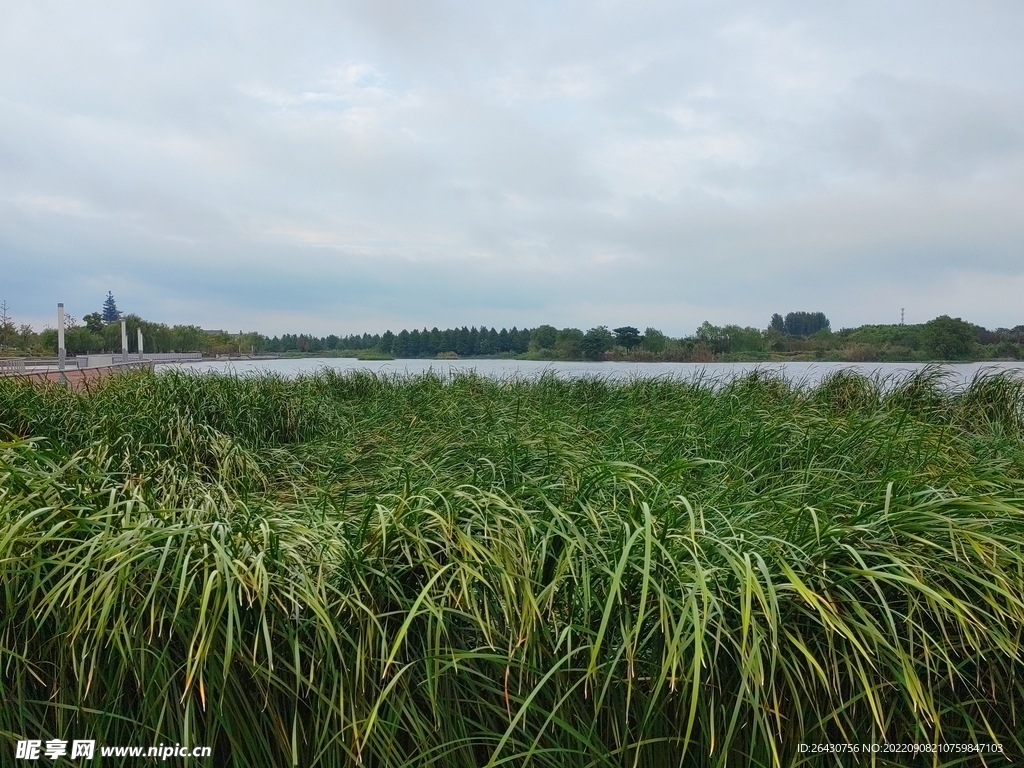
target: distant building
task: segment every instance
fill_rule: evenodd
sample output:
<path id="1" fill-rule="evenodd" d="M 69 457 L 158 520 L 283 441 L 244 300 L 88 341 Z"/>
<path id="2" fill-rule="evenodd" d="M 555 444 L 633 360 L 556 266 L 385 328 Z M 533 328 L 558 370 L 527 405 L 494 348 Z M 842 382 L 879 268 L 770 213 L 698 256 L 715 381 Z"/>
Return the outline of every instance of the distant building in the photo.
<path id="1" fill-rule="evenodd" d="M 213 336 L 214 335 L 224 335 L 227 333 L 223 330 L 219 329 L 217 330 L 203 329 L 203 333 Z"/>

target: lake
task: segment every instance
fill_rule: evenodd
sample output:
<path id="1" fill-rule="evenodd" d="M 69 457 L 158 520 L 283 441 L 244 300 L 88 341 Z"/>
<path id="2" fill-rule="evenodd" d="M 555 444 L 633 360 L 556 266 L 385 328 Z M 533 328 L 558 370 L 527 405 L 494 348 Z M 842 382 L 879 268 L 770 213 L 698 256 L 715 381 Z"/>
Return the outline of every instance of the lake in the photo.
<path id="1" fill-rule="evenodd" d="M 661 377 L 682 378 L 726 379 L 755 370 L 776 372 L 793 381 L 813 385 L 829 374 L 839 370 L 850 370 L 883 377 L 902 378 L 929 365 L 921 363 L 772 362 L 744 363 L 651 363 L 536 361 L 505 359 L 467 359 L 463 360 L 405 359 L 382 361 L 364 361 L 348 358 L 292 358 L 264 360 L 212 360 L 193 363 L 158 365 L 157 370 L 186 370 L 199 373 L 214 372 L 243 375 L 270 373 L 290 378 L 328 368 L 343 372 L 360 370 L 391 375 L 415 375 L 433 371 L 445 375 L 471 372 L 498 379 L 514 377 L 534 378 L 549 372 L 561 378 L 600 377 L 615 380 Z M 1011 371 L 1024 376 L 1024 361 L 1013 362 L 944 364 L 940 366 L 952 386 L 961 386 L 980 373 L 991 371 Z"/>

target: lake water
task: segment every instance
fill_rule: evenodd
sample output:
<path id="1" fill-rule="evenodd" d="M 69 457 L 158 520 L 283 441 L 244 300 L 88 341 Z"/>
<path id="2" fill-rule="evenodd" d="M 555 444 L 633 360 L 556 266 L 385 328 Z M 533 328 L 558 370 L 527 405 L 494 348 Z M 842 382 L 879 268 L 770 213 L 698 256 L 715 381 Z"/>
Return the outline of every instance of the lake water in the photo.
<path id="1" fill-rule="evenodd" d="M 439 360 L 435 359 L 405 359 L 385 361 L 363 361 L 346 358 L 305 358 L 299 359 L 208 361 L 194 363 L 158 365 L 157 370 L 186 370 L 199 373 L 214 372 L 244 375 L 270 373 L 288 377 L 312 373 L 325 368 L 346 372 L 360 370 L 391 375 L 413 375 L 431 372 L 448 375 L 470 372 L 493 378 L 533 378 L 550 373 L 562 378 L 597 377 L 618 380 L 651 377 L 726 379 L 755 370 L 775 372 L 790 380 L 809 385 L 838 370 L 853 370 L 864 374 L 899 379 L 923 368 L 926 364 L 904 363 L 761 362 L 757 363 L 646 363 L 537 361 L 498 359 Z M 946 364 L 940 366 L 951 386 L 961 386 L 980 373 L 992 371 L 1011 371 L 1024 376 L 1024 361 L 1013 362 Z"/>

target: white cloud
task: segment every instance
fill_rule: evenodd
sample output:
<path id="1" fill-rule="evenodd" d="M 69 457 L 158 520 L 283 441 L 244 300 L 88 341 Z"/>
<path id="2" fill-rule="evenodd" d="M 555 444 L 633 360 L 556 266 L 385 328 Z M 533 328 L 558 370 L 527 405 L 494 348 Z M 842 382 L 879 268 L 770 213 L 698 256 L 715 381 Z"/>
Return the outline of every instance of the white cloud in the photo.
<path id="1" fill-rule="evenodd" d="M 1008 289 L 1018 287 L 1024 225 L 1024 19 L 1015 4 L 875 3 L 841 6 L 814 3 L 530 3 L 501 6 L 356 0 L 338 4 L 225 3 L 76 4 L 66 0 L 11 0 L 0 7 L 0 292 L 43 318 L 59 285 L 69 306 L 98 304 L 107 291 L 163 320 L 234 326 L 237 319 L 267 332 L 383 330 L 384 325 L 458 323 L 663 324 L 668 332 L 691 332 L 701 320 L 764 324 L 771 312 L 812 307 L 828 312 L 836 327 L 887 318 L 900 301 L 996 326 L 1024 322 Z"/>
<path id="2" fill-rule="evenodd" d="M 590 67 L 584 64 L 574 64 L 542 70 L 519 70 L 488 79 L 481 88 L 481 95 L 484 100 L 492 101 L 504 107 L 514 107 L 537 102 L 556 100 L 570 103 L 587 101 L 598 97 L 607 90 L 604 80 Z"/>

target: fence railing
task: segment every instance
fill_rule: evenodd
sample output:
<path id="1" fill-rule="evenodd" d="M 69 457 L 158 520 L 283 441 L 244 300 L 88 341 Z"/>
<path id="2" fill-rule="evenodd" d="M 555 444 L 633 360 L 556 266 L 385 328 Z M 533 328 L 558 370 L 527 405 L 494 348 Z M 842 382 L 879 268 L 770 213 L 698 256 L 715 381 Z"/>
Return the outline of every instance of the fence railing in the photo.
<path id="1" fill-rule="evenodd" d="M 141 359 L 136 353 L 120 354 L 79 355 L 67 358 L 65 365 L 67 370 L 106 367 L 142 363 L 146 364 L 199 361 L 203 359 L 202 352 L 188 352 L 186 353 L 144 353 Z M 38 372 L 42 373 L 59 368 L 59 358 L 48 358 L 0 357 L 0 375 L 12 375 Z"/>
<path id="2" fill-rule="evenodd" d="M 115 362 L 115 363 L 106 367 L 122 370 L 137 369 L 141 369 L 153 371 L 155 366 L 155 362 L 151 360 L 135 360 L 133 361 L 129 360 L 128 362 L 120 363 Z"/>
<path id="3" fill-rule="evenodd" d="M 150 360 L 156 362 L 171 362 L 200 360 L 204 357 L 202 352 L 186 352 L 182 353 L 143 353 L 143 360 Z M 129 355 L 129 361 L 134 356 Z"/>
<path id="4" fill-rule="evenodd" d="M 172 362 L 195 361 L 202 360 L 203 356 L 202 352 L 189 352 L 185 353 L 143 353 L 141 360 L 165 363 Z M 105 355 L 111 358 L 113 363 L 128 362 L 136 362 L 140 360 L 138 353 L 128 353 L 126 354 L 116 353 Z"/>

